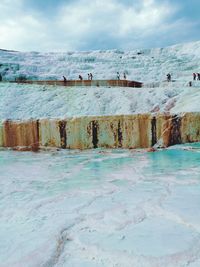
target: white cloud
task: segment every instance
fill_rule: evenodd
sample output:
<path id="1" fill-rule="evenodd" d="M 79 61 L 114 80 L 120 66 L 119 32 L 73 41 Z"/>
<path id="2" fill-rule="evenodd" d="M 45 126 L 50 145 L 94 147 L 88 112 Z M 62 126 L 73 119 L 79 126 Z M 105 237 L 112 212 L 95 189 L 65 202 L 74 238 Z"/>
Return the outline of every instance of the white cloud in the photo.
<path id="1" fill-rule="evenodd" d="M 3 0 L 0 4 L 0 47 L 8 49 L 19 49 L 24 50 L 29 49 L 28 47 L 34 46 L 35 41 L 35 37 L 44 36 L 42 29 L 45 27 L 45 24 L 41 23 L 36 15 L 37 14 L 26 14 L 23 8 L 23 0 L 12 0 L 14 1 L 7 0 Z"/>
<path id="2" fill-rule="evenodd" d="M 172 10 L 169 5 L 163 4 L 157 5 L 154 0 L 145 0 L 141 1 L 141 6 L 139 10 L 134 5 L 128 6 L 116 0 L 97 0 L 93 1 L 81 0 L 79 2 L 64 7 L 60 10 L 59 19 L 57 23 L 59 28 L 62 29 L 63 33 L 71 39 L 74 40 L 78 43 L 83 39 L 87 40 L 91 35 L 96 36 L 100 38 L 105 35 L 116 40 L 125 38 L 125 40 L 132 35 L 139 34 L 142 30 L 142 35 L 144 38 L 145 33 L 149 33 L 153 29 L 157 30 L 160 25 L 172 14 Z"/>
<path id="3" fill-rule="evenodd" d="M 120 34 L 123 35 L 129 34 L 132 32 L 147 31 L 147 32 L 151 29 L 157 27 L 162 24 L 165 19 L 172 14 L 171 8 L 170 7 L 165 5 L 157 6 L 155 4 L 152 0 L 147 0 L 149 1 L 144 1 L 142 9 L 138 12 L 135 11 L 134 8 L 130 8 L 127 10 L 123 10 L 121 15 L 120 18 Z"/>
<path id="4" fill-rule="evenodd" d="M 46 13 L 38 12 L 25 8 L 26 0 L 1 0 L 0 5 L 0 48 L 14 49 L 19 50 L 36 50 L 43 51 L 91 49 L 96 48 L 102 49 L 108 47 L 113 43 L 113 47 L 129 48 L 134 48 L 134 40 L 138 38 L 138 44 L 142 45 L 149 36 L 157 35 L 162 30 L 173 29 L 173 23 L 168 23 L 167 20 L 175 11 L 175 7 L 171 8 L 172 7 L 164 2 L 156 5 L 155 0 L 141 0 L 139 8 L 138 5 L 127 5 L 121 1 L 115 0 L 81 0 L 69 3 L 62 6 L 58 9 L 57 13 L 50 17 Z M 175 21 L 176 29 L 177 31 L 177 24 Z"/>

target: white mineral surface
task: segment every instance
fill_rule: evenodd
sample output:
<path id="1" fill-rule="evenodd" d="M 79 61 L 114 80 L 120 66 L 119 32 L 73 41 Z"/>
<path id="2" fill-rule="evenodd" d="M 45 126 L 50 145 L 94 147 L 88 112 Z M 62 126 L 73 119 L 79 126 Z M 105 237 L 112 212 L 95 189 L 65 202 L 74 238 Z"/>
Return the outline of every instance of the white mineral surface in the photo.
<path id="1" fill-rule="evenodd" d="M 81 152 L 77 151 L 45 151 L 37 153 L 5 151 L 0 151 L 0 201 L 0 267 L 48 267 L 52 266 L 57 267 L 69 266 L 74 267 L 110 267 L 114 266 L 123 267 L 162 267 L 180 267 L 184 266 L 198 267 L 200 262 L 200 214 L 199 210 L 200 198 L 200 169 L 199 165 L 200 155 L 200 145 L 196 143 L 193 147 L 185 145 L 152 153 L 148 153 L 142 150 L 94 150 Z"/>

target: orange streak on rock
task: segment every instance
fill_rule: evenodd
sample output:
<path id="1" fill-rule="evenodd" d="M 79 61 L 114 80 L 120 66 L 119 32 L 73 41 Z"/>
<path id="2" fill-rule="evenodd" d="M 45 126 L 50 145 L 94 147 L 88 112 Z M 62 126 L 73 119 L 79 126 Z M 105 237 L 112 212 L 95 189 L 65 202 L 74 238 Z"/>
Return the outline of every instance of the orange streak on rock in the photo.
<path id="1" fill-rule="evenodd" d="M 38 121 L 15 122 L 11 121 L 5 121 L 4 124 L 3 130 L 4 142 L 4 146 L 6 147 L 10 147 L 14 148 L 15 147 L 26 147 L 30 149 L 30 150 L 37 151 L 39 148 L 39 130 Z"/>

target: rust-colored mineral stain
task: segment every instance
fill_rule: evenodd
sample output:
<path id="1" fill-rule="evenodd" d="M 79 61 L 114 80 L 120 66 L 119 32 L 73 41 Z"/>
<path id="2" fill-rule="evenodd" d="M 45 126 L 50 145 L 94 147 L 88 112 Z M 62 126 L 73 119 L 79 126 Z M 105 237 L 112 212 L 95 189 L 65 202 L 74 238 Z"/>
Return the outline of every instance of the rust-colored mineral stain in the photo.
<path id="1" fill-rule="evenodd" d="M 157 142 L 157 137 L 156 122 L 156 117 L 153 117 L 151 121 L 151 138 L 152 140 L 151 145 L 154 146 Z"/>
<path id="2" fill-rule="evenodd" d="M 67 145 L 67 141 L 66 126 L 66 121 L 59 121 L 59 125 L 60 137 L 60 144 L 61 148 L 65 149 Z"/>
<path id="3" fill-rule="evenodd" d="M 99 128 L 98 121 L 92 121 L 92 140 L 93 146 L 94 148 L 98 148 L 98 141 L 99 143 L 98 136 L 98 130 Z"/>
<path id="4" fill-rule="evenodd" d="M 200 117 L 199 113 L 187 113 L 182 116 L 181 125 L 181 134 L 182 142 L 198 142 L 200 139 Z"/>
<path id="5" fill-rule="evenodd" d="M 13 122 L 8 120 L 4 122 L 3 128 L 4 142 L 4 146 L 7 147 L 13 147 L 11 148 L 18 147 L 26 147 L 31 149 L 29 150 L 37 151 L 39 148 L 39 134 L 38 121 L 17 122 Z"/>
<path id="6" fill-rule="evenodd" d="M 181 117 L 177 116 L 178 115 L 174 115 L 172 116 L 171 127 L 169 139 L 169 146 L 177 144 L 181 144 L 182 143 L 181 134 Z"/>
<path id="7" fill-rule="evenodd" d="M 171 115 L 165 115 L 159 114 L 156 118 L 157 124 L 156 122 L 157 142 L 163 141 L 162 142 L 160 145 L 162 145 L 164 147 L 168 146 L 169 144 L 171 128 L 172 128 L 171 123 L 172 118 Z"/>
<path id="8" fill-rule="evenodd" d="M 57 140 L 51 144 L 53 146 L 65 148 L 78 148 L 85 149 L 89 148 L 106 147 L 114 148 L 118 147 L 127 148 L 146 148 L 162 141 L 163 146 L 167 146 L 189 141 L 189 142 L 200 141 L 200 114 L 198 113 L 183 115 L 183 118 L 175 115 L 171 115 L 159 114 L 153 117 L 149 114 L 145 114 L 124 116 L 112 116 L 82 117 L 74 119 L 50 121 L 45 121 L 45 131 L 41 130 L 42 124 L 40 120 L 32 121 L 13 121 L 7 120 L 1 125 L 2 139 L 1 144 L 6 147 L 11 147 L 21 151 L 24 150 L 30 150 L 37 151 L 39 148 L 39 140 L 47 140 L 49 145 L 50 140 Z"/>
<path id="9" fill-rule="evenodd" d="M 37 152 L 39 149 L 39 144 L 40 146 L 39 141 L 39 120 L 35 121 L 37 122 L 32 122 L 33 126 L 32 128 L 33 132 L 33 139 L 36 141 L 32 143 L 31 148 L 32 151 Z"/>
<path id="10" fill-rule="evenodd" d="M 122 143 L 123 139 L 123 135 L 120 122 L 119 120 L 118 125 L 117 133 L 118 137 L 118 147 L 122 148 L 121 147 L 124 145 Z"/>
<path id="11" fill-rule="evenodd" d="M 87 133 L 90 137 L 91 133 L 91 128 L 92 130 L 91 122 L 87 127 Z"/>
<path id="12" fill-rule="evenodd" d="M 13 121 L 8 120 L 4 122 L 3 127 L 4 144 L 5 147 L 13 147 L 17 146 L 17 127 L 16 123 L 11 122 Z"/>
<path id="13" fill-rule="evenodd" d="M 118 140 L 117 135 L 117 130 L 114 124 L 114 120 L 112 121 L 111 119 L 110 126 L 111 132 L 113 133 L 114 143 L 114 147 L 117 147 Z"/>
<path id="14" fill-rule="evenodd" d="M 141 114 L 139 115 L 138 116 L 139 132 L 139 136 L 140 142 L 139 147 L 143 148 L 147 148 L 147 147 L 151 146 L 151 143 L 149 143 L 149 132 L 150 120 L 150 116 L 145 115 Z"/>

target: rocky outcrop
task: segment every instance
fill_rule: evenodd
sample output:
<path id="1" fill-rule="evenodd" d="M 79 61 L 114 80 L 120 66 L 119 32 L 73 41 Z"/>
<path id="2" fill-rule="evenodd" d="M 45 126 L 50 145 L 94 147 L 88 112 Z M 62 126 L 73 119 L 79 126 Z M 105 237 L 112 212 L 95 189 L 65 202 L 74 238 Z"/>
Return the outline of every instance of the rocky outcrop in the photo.
<path id="1" fill-rule="evenodd" d="M 200 113 L 187 113 L 182 115 L 171 115 L 159 114 L 155 116 L 147 114 L 112 116 L 90 116 L 70 118 L 65 120 L 53 119 L 47 119 L 24 121 L 5 121 L 0 124 L 0 146 L 4 147 L 19 148 L 23 148 L 29 150 L 37 150 L 42 147 L 53 147 L 73 149 L 108 148 L 148 148 L 154 146 L 167 146 L 189 142 L 195 142 L 200 141 Z"/>

